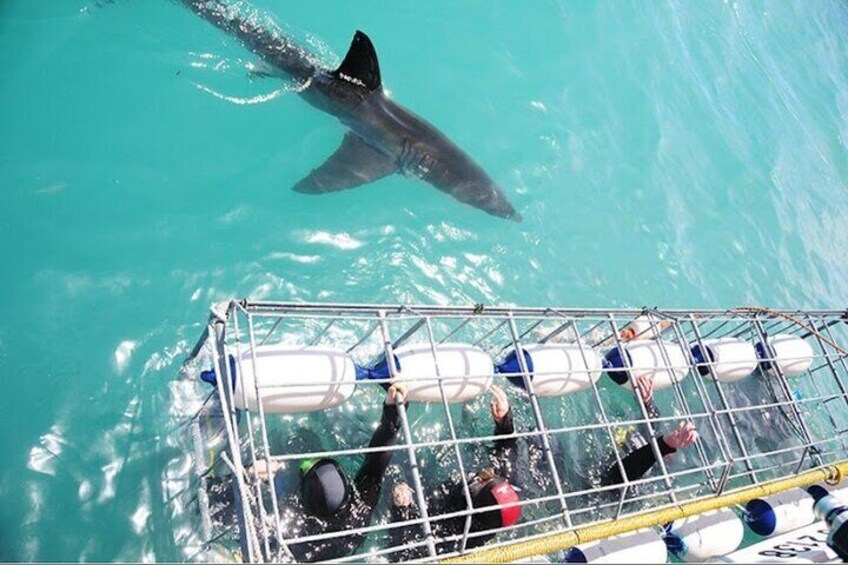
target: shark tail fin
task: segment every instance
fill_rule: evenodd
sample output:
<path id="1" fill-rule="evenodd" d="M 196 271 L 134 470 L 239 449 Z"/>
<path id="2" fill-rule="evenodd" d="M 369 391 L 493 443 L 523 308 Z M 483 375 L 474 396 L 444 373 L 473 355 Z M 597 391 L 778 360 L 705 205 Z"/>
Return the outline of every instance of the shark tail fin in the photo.
<path id="1" fill-rule="evenodd" d="M 364 33 L 357 30 L 353 38 L 349 49 L 342 63 L 334 73 L 336 78 L 364 87 L 371 91 L 382 89 L 381 77 L 378 60 L 375 49 L 369 37 Z"/>

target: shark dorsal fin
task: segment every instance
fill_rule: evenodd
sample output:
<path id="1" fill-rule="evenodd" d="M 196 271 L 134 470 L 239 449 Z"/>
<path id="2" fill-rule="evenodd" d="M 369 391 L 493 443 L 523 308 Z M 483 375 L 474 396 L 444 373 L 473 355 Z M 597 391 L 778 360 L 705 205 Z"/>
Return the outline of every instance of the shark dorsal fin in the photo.
<path id="1" fill-rule="evenodd" d="M 334 74 L 338 78 L 368 89 L 370 91 L 378 90 L 382 87 L 379 65 L 376 53 L 372 43 L 368 36 L 360 31 L 356 31 L 348 51 L 342 63 Z"/>

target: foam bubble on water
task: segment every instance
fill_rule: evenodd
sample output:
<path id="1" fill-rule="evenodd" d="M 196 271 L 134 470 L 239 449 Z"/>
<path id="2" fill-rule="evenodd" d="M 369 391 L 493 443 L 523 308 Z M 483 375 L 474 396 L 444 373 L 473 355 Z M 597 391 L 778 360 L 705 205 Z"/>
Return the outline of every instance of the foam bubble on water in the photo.
<path id="1" fill-rule="evenodd" d="M 202 293 L 203 288 L 202 287 L 198 287 L 192 294 L 190 298 L 190 301 L 195 302 L 199 299 Z"/>
<path id="2" fill-rule="evenodd" d="M 419 256 L 411 255 L 410 259 L 414 266 L 418 268 L 421 273 L 428 278 L 437 281 L 442 285 L 446 284 L 442 276 L 439 272 L 438 266 L 429 263 L 420 257 Z"/>
<path id="3" fill-rule="evenodd" d="M 88 480 L 83 480 L 80 484 L 78 490 L 78 497 L 81 502 L 86 502 L 89 498 L 91 494 L 92 490 L 92 483 Z"/>
<path id="4" fill-rule="evenodd" d="M 143 376 L 151 372 L 157 372 L 162 370 L 167 367 L 171 366 L 176 359 L 181 358 L 185 355 L 188 349 L 187 340 L 181 339 L 173 346 L 165 348 L 162 352 L 154 352 L 145 362 L 141 374 Z"/>
<path id="5" fill-rule="evenodd" d="M 238 105 L 251 105 L 263 103 L 273 100 L 285 93 L 295 90 L 289 87 L 283 87 L 265 94 L 249 97 L 239 97 L 226 95 L 201 84 L 195 82 L 195 86 L 200 90 L 218 99 Z"/>
<path id="6" fill-rule="evenodd" d="M 123 462 L 119 460 L 114 460 L 101 467 L 103 474 L 103 485 L 97 500 L 98 503 L 103 503 L 113 498 L 114 498 L 116 492 L 115 485 L 115 480 L 123 465 Z"/>
<path id="7" fill-rule="evenodd" d="M 475 267 L 480 265 L 484 261 L 485 261 L 487 256 L 483 255 L 468 253 L 463 254 L 467 260 L 472 263 Z"/>
<path id="8" fill-rule="evenodd" d="M 124 340 L 119 344 L 114 353 L 114 364 L 119 374 L 125 370 L 131 359 L 132 354 L 138 345 L 138 341 Z"/>
<path id="9" fill-rule="evenodd" d="M 328 245 L 341 250 L 353 250 L 362 247 L 363 242 L 352 237 L 346 232 L 333 233 L 325 231 L 306 231 L 302 233 L 303 242 Z"/>
<path id="10" fill-rule="evenodd" d="M 427 230 L 436 241 L 443 242 L 448 240 L 455 241 L 477 240 L 477 236 L 473 232 L 459 228 L 446 222 L 442 222 L 437 225 L 428 225 Z"/>
<path id="11" fill-rule="evenodd" d="M 440 265 L 450 271 L 454 271 L 457 267 L 457 258 L 450 256 L 440 257 Z"/>
<path id="12" fill-rule="evenodd" d="M 37 484 L 31 482 L 27 484 L 27 489 L 28 509 L 25 515 L 22 523 L 25 525 L 33 524 L 39 521 L 44 505 L 44 494 L 40 486 Z"/>
<path id="13" fill-rule="evenodd" d="M 145 478 L 142 482 L 142 487 L 140 497 L 139 504 L 135 512 L 130 517 L 130 522 L 136 534 L 141 535 L 146 527 L 149 518 L 151 514 L 150 503 L 150 488 L 147 480 Z"/>
<path id="14" fill-rule="evenodd" d="M 51 428 L 49 432 L 41 436 L 40 441 L 40 445 L 35 446 L 31 449 L 27 465 L 30 470 L 52 476 L 56 474 L 57 459 L 61 455 L 63 448 L 67 443 L 62 434 L 62 427 L 58 424 L 54 424 Z"/>
<path id="15" fill-rule="evenodd" d="M 486 273 L 493 282 L 499 286 L 503 286 L 504 278 L 502 274 L 495 268 L 486 269 Z"/>
<path id="16" fill-rule="evenodd" d="M 225 225 L 231 225 L 242 220 L 243 220 L 249 216 L 249 207 L 245 205 L 240 205 L 229 211 L 220 217 L 220 222 Z"/>
<path id="17" fill-rule="evenodd" d="M 547 113 L 547 108 L 543 102 L 535 100 L 531 100 L 530 102 L 530 106 L 535 109 L 544 113 Z"/>
<path id="18" fill-rule="evenodd" d="M 272 260 L 287 260 L 303 264 L 312 264 L 321 261 L 321 256 L 317 255 L 304 255 L 287 252 L 272 252 L 265 258 Z"/>

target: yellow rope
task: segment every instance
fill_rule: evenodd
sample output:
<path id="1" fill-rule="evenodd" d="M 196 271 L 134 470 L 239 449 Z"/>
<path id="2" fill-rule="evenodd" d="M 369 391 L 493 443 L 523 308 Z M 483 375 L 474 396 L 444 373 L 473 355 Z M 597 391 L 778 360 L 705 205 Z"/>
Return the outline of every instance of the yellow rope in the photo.
<path id="1" fill-rule="evenodd" d="M 848 460 L 819 468 L 791 477 L 742 488 L 715 497 L 693 501 L 650 511 L 613 521 L 548 535 L 535 539 L 515 542 L 501 547 L 486 549 L 440 561 L 444 563 L 505 563 L 567 549 L 576 545 L 667 523 L 679 519 L 717 509 L 734 506 L 756 498 L 760 498 L 823 481 L 829 484 L 837 484 L 848 472 Z"/>

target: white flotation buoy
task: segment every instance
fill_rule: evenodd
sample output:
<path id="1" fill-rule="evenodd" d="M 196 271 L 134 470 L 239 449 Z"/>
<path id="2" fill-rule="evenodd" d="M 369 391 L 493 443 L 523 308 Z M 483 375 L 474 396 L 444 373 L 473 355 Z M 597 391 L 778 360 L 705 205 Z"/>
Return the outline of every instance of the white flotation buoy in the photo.
<path id="1" fill-rule="evenodd" d="M 344 402 L 354 394 L 356 383 L 356 372 L 353 359 L 343 351 L 330 348 L 281 345 L 258 346 L 253 356 L 249 349 L 241 353 L 240 363 L 232 350 L 228 356 L 234 383 L 233 401 L 236 408 L 254 411 L 258 409 L 256 382 L 264 413 L 294 413 L 329 409 Z M 208 382 L 214 382 L 207 371 L 200 377 Z"/>
<path id="2" fill-rule="evenodd" d="M 525 364 L 531 377 L 534 394 L 545 397 L 561 396 L 589 388 L 600 377 L 602 370 L 601 358 L 596 351 L 587 346 L 583 346 L 573 343 L 548 343 L 523 345 Z M 512 350 L 498 367 L 498 373 L 515 374 L 522 373 L 517 354 Z M 523 375 L 507 376 L 509 381 L 520 388 L 525 389 L 525 381 Z"/>
<path id="3" fill-rule="evenodd" d="M 603 563 L 618 564 L 667 563 L 667 548 L 661 536 L 654 529 L 643 529 L 638 531 L 572 547 L 568 552 L 565 558 L 565 563 Z"/>
<path id="4" fill-rule="evenodd" d="M 714 374 L 716 379 L 722 382 L 731 382 L 742 379 L 750 375 L 756 368 L 759 361 L 754 347 L 751 343 L 731 338 L 721 338 L 703 341 L 703 352 L 700 344 L 693 346 L 691 350 L 698 371 L 702 376 L 712 378 Z M 712 372 L 707 364 L 712 365 Z"/>
<path id="5" fill-rule="evenodd" d="M 704 562 L 716 557 L 723 556 L 736 550 L 741 543 L 744 535 L 744 527 L 742 521 L 732 510 L 725 508 L 674 521 L 666 526 L 665 543 L 669 550 L 678 558 L 687 562 Z"/>
<path id="6" fill-rule="evenodd" d="M 491 358 L 485 351 L 472 345 L 455 343 L 439 344 L 435 347 L 436 354 L 434 358 L 430 345 L 425 343 L 405 346 L 395 349 L 394 354 L 400 369 L 396 380 L 405 383 L 408 391 L 408 400 L 418 402 L 442 402 L 442 392 L 439 385 L 439 377 L 448 403 L 465 402 L 487 391 L 493 382 L 494 366 Z"/>
<path id="7" fill-rule="evenodd" d="M 804 489 L 797 488 L 764 498 L 753 499 L 746 504 L 744 517 L 745 522 L 752 531 L 762 536 L 778 535 L 813 523 L 816 519 L 813 509 L 814 500 Z"/>
<path id="8" fill-rule="evenodd" d="M 688 375 L 690 366 L 687 353 L 679 343 L 669 341 L 647 340 L 633 340 L 622 345 L 629 362 L 629 370 L 619 347 L 614 348 L 607 352 L 605 356 L 607 373 L 614 382 L 631 389 L 631 383 L 628 373 L 633 370 L 635 379 L 644 376 L 652 376 L 655 390 L 671 386 L 675 381 L 679 382 Z"/>
<path id="9" fill-rule="evenodd" d="M 767 342 L 774 355 L 773 355 L 759 342 L 755 348 L 762 363 L 762 367 L 764 371 L 774 374 L 775 365 L 786 377 L 799 376 L 808 370 L 812 363 L 814 355 L 812 348 L 808 342 L 797 336 L 786 334 L 780 334 L 766 338 Z"/>

